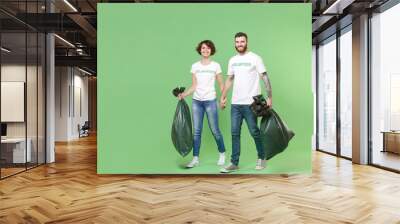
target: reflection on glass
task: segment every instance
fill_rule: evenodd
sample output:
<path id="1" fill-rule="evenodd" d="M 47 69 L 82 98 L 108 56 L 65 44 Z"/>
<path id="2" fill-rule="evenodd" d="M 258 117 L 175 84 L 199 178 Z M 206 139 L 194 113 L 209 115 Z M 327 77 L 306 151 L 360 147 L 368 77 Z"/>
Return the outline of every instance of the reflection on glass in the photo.
<path id="1" fill-rule="evenodd" d="M 382 13 L 374 15 L 372 19 L 372 78 L 371 82 L 372 88 L 371 110 L 372 130 L 372 163 L 393 169 L 400 170 L 400 112 L 400 65 L 399 61 L 400 55 L 400 34 L 397 28 L 400 21 L 400 5 L 397 5 Z"/>
<path id="2" fill-rule="evenodd" d="M 335 37 L 332 37 L 330 41 L 319 46 L 318 51 L 318 103 L 317 101 L 319 109 L 318 114 L 318 146 L 320 150 L 322 150 L 333 153 L 336 153 L 336 42 Z"/>
<path id="3" fill-rule="evenodd" d="M 26 75 L 26 54 L 25 33 L 2 33 L 1 38 L 1 46 L 9 51 L 2 51 L 1 64 L 1 121 L 3 132 L 1 142 L 1 162 L 2 170 L 1 169 L 2 178 L 25 170 L 26 162 L 29 162 L 31 158 L 31 153 L 29 145 L 26 144 L 26 130 L 25 107 Z"/>
<path id="4" fill-rule="evenodd" d="M 340 109 L 341 131 L 341 145 L 340 149 L 343 156 L 351 158 L 352 156 L 352 33 L 350 29 L 349 31 L 341 35 L 340 40 L 340 70 L 341 68 L 340 77 Z"/>
<path id="5" fill-rule="evenodd" d="M 4 21 L 0 25 L 0 32 L 1 56 L 0 60 L 1 72 L 1 105 L 0 109 L 1 113 L 1 135 L 2 137 L 0 147 L 0 179 L 46 162 L 45 161 L 45 60 L 46 56 L 45 47 L 46 42 L 44 33 L 37 33 L 41 31 L 36 30 L 16 21 L 4 13 L 0 12 L 0 20 Z M 24 13 L 44 13 L 46 0 L 34 1 L 0 1 L 0 7 L 16 14 L 22 15 Z"/>

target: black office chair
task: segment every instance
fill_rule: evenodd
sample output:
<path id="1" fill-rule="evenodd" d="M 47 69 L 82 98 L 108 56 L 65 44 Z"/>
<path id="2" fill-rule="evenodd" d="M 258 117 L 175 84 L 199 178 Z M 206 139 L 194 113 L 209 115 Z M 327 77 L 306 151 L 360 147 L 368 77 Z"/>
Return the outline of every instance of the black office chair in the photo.
<path id="1" fill-rule="evenodd" d="M 84 137 L 90 136 L 89 135 L 89 130 L 90 128 L 89 121 L 85 121 L 84 125 L 80 127 L 80 125 L 78 125 L 79 134 L 79 138 Z"/>

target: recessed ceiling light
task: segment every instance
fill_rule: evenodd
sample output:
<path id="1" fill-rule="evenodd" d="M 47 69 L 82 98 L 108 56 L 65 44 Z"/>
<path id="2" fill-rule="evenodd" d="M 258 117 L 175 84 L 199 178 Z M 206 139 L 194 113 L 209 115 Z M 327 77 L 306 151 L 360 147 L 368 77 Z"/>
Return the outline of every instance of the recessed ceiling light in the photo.
<path id="1" fill-rule="evenodd" d="M 10 53 L 12 51 L 4 47 L 1 47 L 1 51 L 3 51 L 7 53 Z"/>

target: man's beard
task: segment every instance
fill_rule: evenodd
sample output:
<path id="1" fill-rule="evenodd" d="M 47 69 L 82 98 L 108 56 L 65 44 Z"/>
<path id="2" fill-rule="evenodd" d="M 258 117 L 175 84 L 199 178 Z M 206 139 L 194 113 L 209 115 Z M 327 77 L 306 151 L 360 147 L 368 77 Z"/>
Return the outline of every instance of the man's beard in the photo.
<path id="1" fill-rule="evenodd" d="M 240 51 L 235 45 L 235 47 L 237 51 L 237 52 L 242 53 L 246 52 L 247 48 L 247 45 L 243 47 L 243 51 Z"/>

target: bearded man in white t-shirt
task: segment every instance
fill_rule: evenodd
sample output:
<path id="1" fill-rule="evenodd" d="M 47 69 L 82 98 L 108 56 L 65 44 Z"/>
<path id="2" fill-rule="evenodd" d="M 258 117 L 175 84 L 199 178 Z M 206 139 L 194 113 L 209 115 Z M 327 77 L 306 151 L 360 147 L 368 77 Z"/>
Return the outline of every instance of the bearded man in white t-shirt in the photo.
<path id="1" fill-rule="evenodd" d="M 229 60 L 228 69 L 228 78 L 225 83 L 225 87 L 222 94 L 220 102 L 222 108 L 226 107 L 226 95 L 233 83 L 233 88 L 231 104 L 231 123 L 232 147 L 231 164 L 221 170 L 222 173 L 227 173 L 235 171 L 239 169 L 240 145 L 240 136 L 242 123 L 245 119 L 250 133 L 254 140 L 256 146 L 257 152 L 256 170 L 263 170 L 266 166 L 265 153 L 263 149 L 260 133 L 257 123 L 257 118 L 250 108 L 254 96 L 261 94 L 260 82 L 260 78 L 262 79 L 265 85 L 268 96 L 267 97 L 267 106 L 272 107 L 272 90 L 268 75 L 261 57 L 250 51 L 247 48 L 248 39 L 245 33 L 240 32 L 235 35 L 235 47 L 238 53 Z"/>

